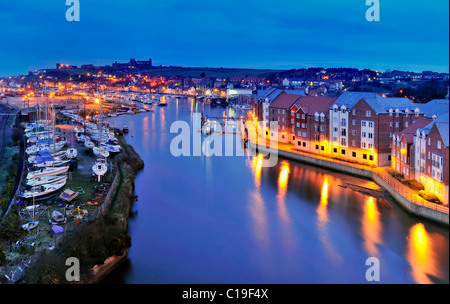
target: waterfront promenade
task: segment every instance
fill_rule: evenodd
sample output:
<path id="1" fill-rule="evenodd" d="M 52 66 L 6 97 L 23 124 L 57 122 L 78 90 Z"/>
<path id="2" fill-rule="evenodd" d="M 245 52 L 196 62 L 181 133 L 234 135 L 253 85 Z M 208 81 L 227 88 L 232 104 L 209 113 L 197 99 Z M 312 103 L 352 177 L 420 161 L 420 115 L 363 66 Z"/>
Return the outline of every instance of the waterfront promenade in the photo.
<path id="1" fill-rule="evenodd" d="M 267 153 L 278 153 L 279 157 L 287 158 L 292 160 L 306 163 L 336 171 L 371 179 L 381 187 L 389 192 L 395 200 L 397 202 L 410 213 L 445 225 L 449 225 L 449 207 L 429 202 L 418 195 L 418 192 L 404 185 L 398 180 L 391 176 L 386 169 L 390 167 L 374 167 L 358 163 L 354 163 L 334 158 L 323 154 L 319 154 L 300 151 L 294 148 L 293 144 L 277 142 L 274 146 L 278 145 L 277 152 L 270 148 L 271 144 L 267 138 L 263 143 L 257 141 L 254 128 L 251 123 L 247 125 L 249 137 L 249 147 L 254 148 Z"/>

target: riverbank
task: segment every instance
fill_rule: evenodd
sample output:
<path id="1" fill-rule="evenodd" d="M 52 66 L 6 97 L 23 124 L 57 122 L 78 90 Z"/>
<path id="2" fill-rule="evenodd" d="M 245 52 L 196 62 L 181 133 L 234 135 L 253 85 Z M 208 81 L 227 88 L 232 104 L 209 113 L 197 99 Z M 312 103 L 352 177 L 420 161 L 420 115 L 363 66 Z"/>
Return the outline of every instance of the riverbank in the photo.
<path id="1" fill-rule="evenodd" d="M 22 280 L 15 282 L 30 283 L 71 283 L 66 281 L 65 273 L 68 268 L 65 261 L 69 257 L 75 257 L 79 260 L 81 281 L 73 283 L 90 284 L 98 283 L 126 259 L 126 251 L 131 245 L 131 240 L 127 233 L 128 221 L 130 210 L 135 199 L 134 192 L 134 178 L 137 171 L 143 168 L 144 163 L 133 147 L 128 145 L 120 132 L 115 133 L 123 150 L 110 162 L 110 171 L 103 177 L 101 185 L 94 183 L 90 172 L 82 169 L 89 168 L 92 156 L 81 149 L 79 156 L 82 170 L 71 175 L 70 186 L 79 185 L 87 191 L 82 196 L 80 204 L 89 210 L 89 217 L 76 223 L 71 221 L 66 223 L 64 235 L 59 235 L 57 240 L 50 239 L 55 245 L 54 249 L 46 247 L 42 237 L 48 238 L 46 233 L 42 230 L 37 232 L 36 246 L 24 247 L 29 253 L 23 256 L 27 261 L 27 269 Z M 93 204 L 81 202 L 88 200 L 94 202 L 91 198 L 97 194 L 95 185 L 107 188 L 107 192 Z M 44 218 L 47 211 L 39 216 Z M 43 224 L 47 221 L 40 219 Z"/>
<path id="2" fill-rule="evenodd" d="M 275 150 L 249 141 L 249 148 L 259 151 L 267 155 L 267 153 L 278 153 L 278 156 L 295 161 L 309 164 L 315 166 L 359 177 L 367 178 L 372 180 L 385 190 L 389 192 L 396 202 L 408 213 L 423 219 L 429 220 L 442 225 L 449 226 L 449 214 L 441 211 L 433 208 L 424 204 L 418 204 L 414 202 L 411 195 L 411 199 L 406 198 L 403 194 L 398 191 L 398 187 L 391 184 L 386 176 L 378 168 L 366 168 L 363 166 L 353 166 L 347 165 L 341 162 L 340 163 L 329 160 L 283 150 L 284 149 L 279 149 Z"/>
<path id="3" fill-rule="evenodd" d="M 129 215 L 132 205 L 136 199 L 134 192 L 135 187 L 134 182 L 135 174 L 144 167 L 144 162 L 131 145 L 128 145 L 122 134 L 116 130 L 118 139 L 123 151 L 115 160 L 117 170 L 116 175 L 105 200 L 97 216 L 107 218 L 107 221 L 116 223 L 125 234 L 127 230 Z M 92 277 L 88 280 L 80 283 L 91 284 L 97 284 L 102 280 L 123 262 L 126 260 L 127 254 L 125 249 L 122 255 L 116 255 L 108 257 L 103 264 L 92 266 Z"/>

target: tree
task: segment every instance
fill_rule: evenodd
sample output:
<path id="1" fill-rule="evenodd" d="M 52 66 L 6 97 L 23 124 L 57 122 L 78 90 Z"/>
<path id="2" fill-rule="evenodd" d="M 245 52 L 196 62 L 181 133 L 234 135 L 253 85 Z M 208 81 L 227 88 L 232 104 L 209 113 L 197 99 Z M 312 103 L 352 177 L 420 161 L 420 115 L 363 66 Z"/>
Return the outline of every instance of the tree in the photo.
<path id="1" fill-rule="evenodd" d="M 6 265 L 8 261 L 1 245 L 0 246 L 0 267 L 2 267 Z"/>
<path id="2" fill-rule="evenodd" d="M 20 225 L 20 220 L 18 216 L 15 212 L 11 211 L 4 220 L 0 228 L 0 238 L 9 241 L 10 251 L 12 242 L 23 236 L 26 232 L 25 231 Z"/>

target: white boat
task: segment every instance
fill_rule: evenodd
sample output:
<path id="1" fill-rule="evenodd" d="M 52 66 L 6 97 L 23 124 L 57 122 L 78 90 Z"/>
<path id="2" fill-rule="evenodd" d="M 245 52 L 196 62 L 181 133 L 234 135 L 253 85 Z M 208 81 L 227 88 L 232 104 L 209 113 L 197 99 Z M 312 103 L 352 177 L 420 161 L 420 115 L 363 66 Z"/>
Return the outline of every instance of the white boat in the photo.
<path id="1" fill-rule="evenodd" d="M 69 166 L 65 166 L 61 167 L 48 167 L 39 169 L 35 171 L 29 171 L 26 177 L 27 179 L 31 179 L 45 176 L 56 175 L 62 174 L 67 172 L 69 168 Z"/>
<path id="2" fill-rule="evenodd" d="M 95 146 L 93 142 L 91 141 L 85 141 L 84 144 L 86 148 L 91 149 Z"/>
<path id="3" fill-rule="evenodd" d="M 74 148 L 70 148 L 68 149 L 67 149 L 65 154 L 67 158 L 72 159 L 76 158 L 78 153 L 76 149 Z"/>
<path id="4" fill-rule="evenodd" d="M 42 155 L 33 154 L 28 157 L 28 163 L 33 164 L 37 162 L 40 156 L 45 155 L 43 156 L 47 156 L 47 153 L 42 153 Z M 65 156 L 66 151 L 59 151 L 48 155 L 56 159 L 63 160 L 64 154 Z"/>
<path id="5" fill-rule="evenodd" d="M 119 153 L 121 150 L 121 146 L 119 145 L 115 145 L 105 144 L 104 146 L 106 150 L 110 153 Z"/>
<path id="6" fill-rule="evenodd" d="M 54 144 L 42 144 L 34 145 L 29 147 L 24 151 L 28 154 L 32 154 L 36 153 L 40 151 L 46 150 L 51 151 L 59 151 L 65 146 L 66 142 L 67 141 L 61 141 Z"/>
<path id="7" fill-rule="evenodd" d="M 107 168 L 106 161 L 102 159 L 98 159 L 96 163 L 93 165 L 92 169 L 94 173 L 94 174 L 98 176 L 98 181 L 100 181 L 100 177 L 107 173 Z"/>
<path id="8" fill-rule="evenodd" d="M 26 183 L 27 186 L 39 186 L 45 184 L 51 184 L 60 181 L 67 181 L 67 175 L 52 175 L 48 176 L 38 177 L 34 179 L 28 179 Z"/>
<path id="9" fill-rule="evenodd" d="M 30 230 L 36 228 L 39 223 L 39 221 L 33 221 L 35 222 L 30 222 L 23 225 L 21 227 L 26 230 Z"/>
<path id="10" fill-rule="evenodd" d="M 102 146 L 100 147 L 93 147 L 93 151 L 94 153 L 97 157 L 101 157 L 105 158 L 109 157 L 110 154 L 106 147 Z"/>
<path id="11" fill-rule="evenodd" d="M 33 187 L 32 189 L 28 191 L 24 191 L 21 195 L 21 197 L 25 199 L 34 198 L 39 198 L 43 196 L 49 195 L 57 191 L 63 187 L 66 183 L 66 181 L 61 181 L 51 184 L 46 184 L 38 186 Z"/>
<path id="12" fill-rule="evenodd" d="M 63 166 L 69 163 L 71 161 L 69 160 L 63 160 L 56 159 L 48 161 L 47 161 L 40 163 L 34 163 L 33 166 L 37 168 L 51 167 L 52 166 L 54 167 Z"/>
<path id="13" fill-rule="evenodd" d="M 52 225 L 65 223 L 67 220 L 67 219 L 62 213 L 55 210 L 55 211 L 52 212 L 51 219 L 49 219 L 49 224 L 53 224 Z"/>

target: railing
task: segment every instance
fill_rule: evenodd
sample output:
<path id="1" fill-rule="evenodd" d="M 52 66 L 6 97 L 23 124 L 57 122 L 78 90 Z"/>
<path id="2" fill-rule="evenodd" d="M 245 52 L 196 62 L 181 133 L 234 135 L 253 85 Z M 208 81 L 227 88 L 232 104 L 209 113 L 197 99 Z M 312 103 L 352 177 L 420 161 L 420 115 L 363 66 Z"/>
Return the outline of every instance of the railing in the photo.
<path id="1" fill-rule="evenodd" d="M 445 213 L 449 214 L 449 208 L 441 205 L 429 202 L 425 200 L 421 197 L 413 190 L 403 184 L 381 168 L 377 168 L 374 172 L 376 174 L 380 177 L 400 194 L 408 200 L 413 203 L 422 206 L 439 211 Z"/>

